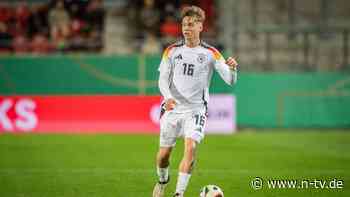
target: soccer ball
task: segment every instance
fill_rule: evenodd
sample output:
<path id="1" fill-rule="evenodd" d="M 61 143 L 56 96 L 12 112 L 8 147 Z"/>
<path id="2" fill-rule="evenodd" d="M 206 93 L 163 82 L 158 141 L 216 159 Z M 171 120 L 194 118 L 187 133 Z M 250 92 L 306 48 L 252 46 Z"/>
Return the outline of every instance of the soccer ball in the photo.
<path id="1" fill-rule="evenodd" d="M 217 186 L 215 185 L 208 185 L 202 188 L 200 193 L 200 197 L 224 197 L 223 191 Z"/>

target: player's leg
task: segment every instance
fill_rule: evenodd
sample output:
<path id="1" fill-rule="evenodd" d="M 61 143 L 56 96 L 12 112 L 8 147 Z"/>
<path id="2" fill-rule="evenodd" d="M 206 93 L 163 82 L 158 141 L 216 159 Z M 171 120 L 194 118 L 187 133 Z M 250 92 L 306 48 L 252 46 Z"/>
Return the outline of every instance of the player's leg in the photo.
<path id="1" fill-rule="evenodd" d="M 176 188 L 175 196 L 183 196 L 184 193 L 189 182 L 193 168 L 194 167 L 196 151 L 197 143 L 194 139 L 190 138 L 185 138 L 184 146 L 184 154 L 181 162 L 179 166 L 179 173 Z"/>
<path id="2" fill-rule="evenodd" d="M 196 151 L 198 145 L 204 137 L 204 129 L 206 121 L 206 108 L 195 113 L 187 114 L 184 118 L 184 123 L 183 127 L 184 127 L 185 140 L 184 147 L 185 145 L 183 158 L 180 164 L 175 196 L 183 196 L 189 182 L 196 158 Z"/>
<path id="3" fill-rule="evenodd" d="M 167 183 L 169 180 L 169 159 L 171 154 L 172 148 L 173 147 L 160 147 L 160 148 L 157 154 L 157 174 L 159 178 L 159 182 L 162 183 Z"/>
<path id="4" fill-rule="evenodd" d="M 165 189 L 170 179 L 169 176 L 169 159 L 171 154 L 172 148 L 173 147 L 160 147 L 160 148 L 157 154 L 157 162 L 156 160 L 157 168 L 158 181 L 156 184 L 153 190 L 153 197 L 163 197 L 165 192 Z"/>
<path id="5" fill-rule="evenodd" d="M 159 150 L 157 154 L 157 174 L 159 179 L 158 180 L 154 188 L 153 193 L 153 197 L 163 197 L 165 192 L 165 188 L 170 179 L 169 172 L 169 160 L 171 153 L 172 149 L 175 145 L 177 136 L 178 135 L 176 123 L 176 118 L 177 119 L 176 115 L 166 112 L 162 117 L 160 121 L 160 146 Z"/>

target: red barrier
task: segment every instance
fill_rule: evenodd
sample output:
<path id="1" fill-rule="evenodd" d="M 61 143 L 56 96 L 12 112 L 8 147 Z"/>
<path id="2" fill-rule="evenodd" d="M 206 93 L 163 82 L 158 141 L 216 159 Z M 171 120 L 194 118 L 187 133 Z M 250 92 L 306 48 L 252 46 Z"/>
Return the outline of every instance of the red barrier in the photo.
<path id="1" fill-rule="evenodd" d="M 158 111 L 161 100 L 160 96 L 90 96 L 0 96 L 0 132 L 57 132 L 62 133 L 67 132 L 71 133 L 78 132 L 92 132 L 131 133 L 158 133 L 159 127 L 154 119 Z"/>

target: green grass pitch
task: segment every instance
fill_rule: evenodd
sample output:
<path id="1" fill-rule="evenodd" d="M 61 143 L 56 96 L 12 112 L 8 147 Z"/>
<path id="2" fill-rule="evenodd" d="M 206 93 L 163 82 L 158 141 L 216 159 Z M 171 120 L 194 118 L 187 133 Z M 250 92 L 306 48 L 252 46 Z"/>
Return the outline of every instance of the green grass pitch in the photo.
<path id="1" fill-rule="evenodd" d="M 276 129 L 259 131 L 247 130 L 234 135 L 216 136 L 208 135 L 198 149 L 198 160 L 185 197 L 198 197 L 200 188 L 208 184 L 217 184 L 223 189 L 226 197 L 281 197 L 312 196 L 323 197 L 327 196 L 338 197 L 350 197 L 350 132 L 338 130 L 284 130 L 280 131 Z M 37 135 L 29 134 L 18 135 L 2 134 L 0 138 L 0 197 L 150 197 L 156 179 L 155 170 L 155 156 L 158 146 L 158 135 L 51 135 L 41 134 Z M 343 189 L 268 189 L 265 182 L 262 190 L 253 190 L 249 182 L 256 177 L 260 177 L 264 180 L 270 179 L 325 180 L 329 181 L 335 179 L 343 181 Z M 167 189 L 167 196 L 170 197 L 175 188 L 177 173 L 177 167 L 181 158 L 183 142 L 179 140 L 171 159 L 171 182 Z"/>

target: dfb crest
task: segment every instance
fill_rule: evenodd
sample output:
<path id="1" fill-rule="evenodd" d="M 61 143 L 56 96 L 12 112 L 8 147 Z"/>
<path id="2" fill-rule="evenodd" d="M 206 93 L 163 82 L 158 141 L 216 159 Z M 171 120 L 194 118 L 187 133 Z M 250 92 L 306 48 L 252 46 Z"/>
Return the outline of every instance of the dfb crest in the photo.
<path id="1" fill-rule="evenodd" d="M 202 53 L 200 53 L 199 55 L 198 53 L 197 61 L 200 63 L 204 63 L 206 60 L 206 55 Z"/>

